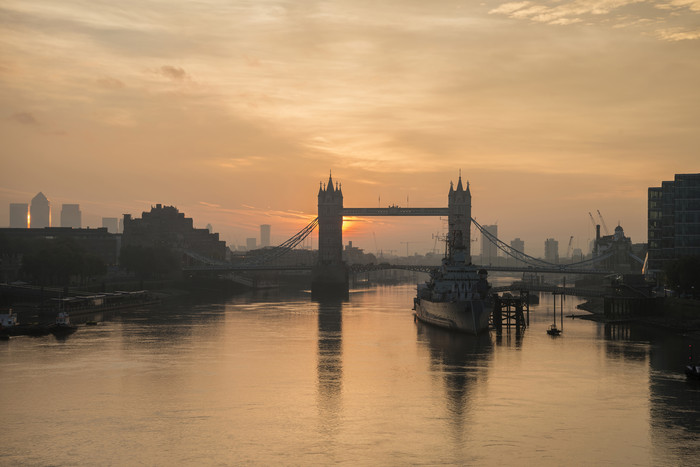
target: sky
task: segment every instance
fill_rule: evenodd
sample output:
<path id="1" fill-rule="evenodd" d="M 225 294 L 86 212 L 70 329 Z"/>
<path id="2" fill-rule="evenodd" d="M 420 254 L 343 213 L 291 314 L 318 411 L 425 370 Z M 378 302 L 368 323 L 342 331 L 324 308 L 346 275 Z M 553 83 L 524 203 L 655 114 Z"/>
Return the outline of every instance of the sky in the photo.
<path id="1" fill-rule="evenodd" d="M 446 207 L 450 182 L 470 181 L 473 217 L 482 225 L 497 224 L 501 240 L 524 239 L 527 254 L 542 255 L 545 238 L 556 238 L 562 255 L 572 235 L 574 246 L 586 250 L 595 231 L 588 212 L 600 210 L 610 231 L 619 223 L 634 243 L 646 242 L 646 192 L 678 173 L 700 173 L 700 0 L 574 0 L 525 1 L 389 0 L 286 1 L 4 0 L 0 5 L 0 226 L 9 226 L 9 203 L 28 203 L 40 190 L 51 200 L 53 224 L 58 225 L 61 203 L 81 204 L 84 227 L 100 227 L 102 217 L 139 216 L 157 203 L 175 206 L 201 228 L 210 224 L 230 246 L 244 244 L 247 237 L 259 237 L 259 224 L 272 224 L 272 243 L 285 241 L 315 217 L 318 187 L 331 173 L 342 185 L 345 207 L 407 206 Z M 346 221 L 344 239 L 369 252 L 420 253 L 440 247 L 433 237 L 445 231 L 445 221 L 438 218 L 365 218 Z"/>

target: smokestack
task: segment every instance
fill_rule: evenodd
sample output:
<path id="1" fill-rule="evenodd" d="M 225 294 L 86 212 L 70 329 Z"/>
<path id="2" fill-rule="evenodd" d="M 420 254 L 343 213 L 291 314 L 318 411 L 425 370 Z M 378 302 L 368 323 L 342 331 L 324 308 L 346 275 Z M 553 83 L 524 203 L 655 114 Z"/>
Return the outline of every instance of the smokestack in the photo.
<path id="1" fill-rule="evenodd" d="M 600 231 L 601 227 L 600 224 L 597 224 L 596 227 L 596 239 L 594 245 L 594 252 L 593 250 L 594 256 L 597 256 L 598 252 L 598 248 L 600 237 Z"/>

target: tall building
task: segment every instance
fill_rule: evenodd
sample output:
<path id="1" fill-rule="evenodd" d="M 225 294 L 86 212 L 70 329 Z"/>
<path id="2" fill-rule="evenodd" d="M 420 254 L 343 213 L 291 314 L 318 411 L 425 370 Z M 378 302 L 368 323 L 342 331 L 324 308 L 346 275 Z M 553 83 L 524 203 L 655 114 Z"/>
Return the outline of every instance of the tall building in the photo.
<path id="1" fill-rule="evenodd" d="M 63 204 L 62 207 L 60 217 L 60 226 L 66 228 L 81 228 L 82 224 L 82 214 L 78 204 Z"/>
<path id="2" fill-rule="evenodd" d="M 50 203 L 43 193 L 39 192 L 31 201 L 30 210 L 30 220 L 29 224 L 31 228 L 43 228 L 51 226 L 51 214 Z"/>
<path id="3" fill-rule="evenodd" d="M 559 262 L 559 245 L 558 241 L 552 238 L 549 238 L 545 240 L 544 250 L 545 252 L 545 261 L 555 264 Z"/>
<path id="4" fill-rule="evenodd" d="M 516 238 L 512 240 L 510 244 L 511 248 L 512 248 L 522 253 L 524 253 L 524 241 L 519 238 Z"/>
<path id="5" fill-rule="evenodd" d="M 260 232 L 261 246 L 264 247 L 269 247 L 271 244 L 270 240 L 271 226 L 266 224 L 262 224 L 264 225 L 260 225 Z"/>
<path id="6" fill-rule="evenodd" d="M 102 219 L 102 226 L 103 228 L 107 228 L 108 232 L 114 234 L 118 233 L 119 220 L 118 218 L 104 217 Z"/>
<path id="7" fill-rule="evenodd" d="M 490 241 L 486 235 L 482 233 L 481 242 L 481 260 L 483 264 L 488 264 L 496 260 L 498 250 L 496 245 Z M 483 228 L 489 233 L 493 236 L 497 238 L 498 226 L 496 225 L 484 225 Z"/>
<path id="8" fill-rule="evenodd" d="M 665 262 L 685 256 L 693 256 L 700 255 L 700 174 L 676 174 L 673 181 L 663 181 L 660 187 L 649 187 L 648 192 L 648 258 L 646 264 L 646 270 L 652 274 L 663 269 Z"/>
<path id="9" fill-rule="evenodd" d="M 10 211 L 10 228 L 27 228 L 28 226 L 29 205 L 25 203 L 12 203 L 9 205 Z"/>
<path id="10" fill-rule="evenodd" d="M 255 250 L 257 247 L 257 239 L 254 237 L 249 237 L 251 238 L 246 238 L 246 246 L 247 250 Z"/>

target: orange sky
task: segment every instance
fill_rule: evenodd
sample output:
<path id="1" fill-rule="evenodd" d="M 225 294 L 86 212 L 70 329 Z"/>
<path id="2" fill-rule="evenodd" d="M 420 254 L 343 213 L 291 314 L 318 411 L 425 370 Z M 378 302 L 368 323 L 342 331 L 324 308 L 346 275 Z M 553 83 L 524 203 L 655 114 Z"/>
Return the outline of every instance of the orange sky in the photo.
<path id="1" fill-rule="evenodd" d="M 610 229 L 620 222 L 634 242 L 646 242 L 646 189 L 681 173 L 700 173 L 700 0 L 456 1 L 224 1 L 172 2 L 168 1 L 6 0 L 0 6 L 0 139 L 3 143 L 0 177 L 0 227 L 9 225 L 9 202 L 28 202 L 40 190 L 52 201 L 55 223 L 62 203 L 80 203 L 85 226 L 100 226 L 101 217 L 139 216 L 153 204 L 175 205 L 201 227 L 210 222 L 226 242 L 243 245 L 246 237 L 258 236 L 258 224 L 271 223 L 273 242 L 281 243 L 315 217 L 318 183 L 332 173 L 342 183 L 347 208 L 386 205 L 446 206 L 449 181 L 456 181 L 459 169 L 472 186 L 474 216 L 482 225 L 498 222 L 501 239 L 524 238 L 528 254 L 541 254 L 546 237 L 558 238 L 563 253 L 572 234 L 574 245 L 585 249 L 594 232 L 587 212 L 600 209 Z M 344 238 L 369 251 L 392 250 L 426 251 L 434 248 L 433 234 L 445 229 L 442 221 L 429 218 L 367 219 L 348 229 Z"/>

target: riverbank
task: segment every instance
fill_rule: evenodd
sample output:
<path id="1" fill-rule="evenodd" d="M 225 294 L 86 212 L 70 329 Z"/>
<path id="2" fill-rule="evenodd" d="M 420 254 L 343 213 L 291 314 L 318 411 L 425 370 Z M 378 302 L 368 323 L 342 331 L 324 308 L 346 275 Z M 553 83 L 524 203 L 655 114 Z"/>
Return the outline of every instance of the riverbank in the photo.
<path id="1" fill-rule="evenodd" d="M 700 340 L 700 300 L 665 297 L 661 306 L 654 310 L 653 314 L 645 315 L 629 315 L 625 317 L 608 318 L 604 315 L 604 302 L 602 298 L 593 298 L 577 306 L 577 308 L 589 312 L 589 315 L 578 315 L 574 317 L 606 323 L 617 322 L 633 322 L 649 326 L 658 327 Z"/>

